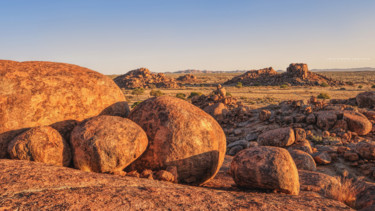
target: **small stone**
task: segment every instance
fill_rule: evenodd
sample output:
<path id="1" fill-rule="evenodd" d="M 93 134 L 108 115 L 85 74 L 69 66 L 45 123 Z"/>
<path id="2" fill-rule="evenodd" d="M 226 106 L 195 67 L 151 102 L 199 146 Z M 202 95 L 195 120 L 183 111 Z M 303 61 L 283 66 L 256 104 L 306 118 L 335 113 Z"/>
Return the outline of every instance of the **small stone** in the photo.
<path id="1" fill-rule="evenodd" d="M 319 152 L 313 155 L 313 157 L 316 163 L 319 164 L 327 164 L 331 163 L 331 156 L 325 151 L 323 152 Z"/>
<path id="2" fill-rule="evenodd" d="M 357 153 L 349 151 L 346 151 L 344 154 L 345 161 L 346 160 L 351 161 L 355 161 L 359 160 L 359 157 Z"/>
<path id="3" fill-rule="evenodd" d="M 165 170 L 161 170 L 157 172 L 156 173 L 154 176 L 156 180 L 171 182 L 175 182 L 175 177 L 172 173 Z"/>

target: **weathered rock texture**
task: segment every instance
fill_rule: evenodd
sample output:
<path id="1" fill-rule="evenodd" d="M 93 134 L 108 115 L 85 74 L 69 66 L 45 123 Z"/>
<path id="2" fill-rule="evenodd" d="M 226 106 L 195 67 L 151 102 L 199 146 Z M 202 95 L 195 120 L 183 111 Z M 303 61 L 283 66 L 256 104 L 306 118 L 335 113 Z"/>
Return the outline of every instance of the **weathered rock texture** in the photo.
<path id="1" fill-rule="evenodd" d="M 120 101 L 124 101 L 125 99 L 121 91 L 111 79 L 97 72 L 78 66 L 69 64 L 49 62 L 20 62 L 0 60 L 0 159 L 7 156 L 6 149 L 9 141 L 22 132 L 27 128 L 48 125 L 69 120 L 82 120 L 99 114 L 108 107 Z"/>
<path id="2" fill-rule="evenodd" d="M 163 170 L 170 166 L 176 166 L 178 171 L 178 178 L 180 183 L 188 183 L 199 184 L 204 182 L 215 176 L 222 164 L 225 155 L 226 147 L 226 141 L 224 132 L 218 123 L 210 116 L 202 110 L 183 100 L 176 98 L 165 96 L 152 98 L 141 103 L 130 113 L 129 118 L 141 126 L 146 132 L 149 139 L 149 146 L 143 155 L 133 163 L 131 165 L 132 168 L 140 170 L 142 169 Z"/>
<path id="3" fill-rule="evenodd" d="M 41 126 L 30 129 L 18 136 L 9 143 L 8 148 L 8 152 L 12 159 L 26 160 L 40 162 L 60 166 L 69 166 L 71 159 L 71 152 L 70 148 L 68 144 L 62 137 L 59 132 L 51 127 L 45 126 Z"/>
<path id="4" fill-rule="evenodd" d="M 301 150 L 289 150 L 289 152 L 291 155 L 298 169 L 305 170 L 316 171 L 316 164 L 312 156 L 306 152 L 305 152 Z"/>
<path id="5" fill-rule="evenodd" d="M 358 94 L 356 97 L 356 101 L 359 107 L 364 108 L 374 108 L 375 102 L 375 92 L 365 92 Z"/>
<path id="6" fill-rule="evenodd" d="M 120 117 L 102 115 L 85 120 L 74 128 L 71 135 L 71 141 L 74 158 L 74 166 L 79 169 L 90 172 L 109 172 L 113 173 L 120 172 L 143 153 L 148 145 L 148 141 L 146 133 L 142 129 L 142 128 L 130 120 Z"/>
<path id="7" fill-rule="evenodd" d="M 148 69 L 144 68 L 140 68 L 140 69 L 133 70 L 123 75 L 121 75 L 113 79 L 117 85 L 121 88 L 150 88 L 154 87 L 159 88 L 176 88 L 180 87 L 176 81 L 175 79 L 165 76 L 165 74 L 161 73 L 155 74 L 150 72 Z"/>
<path id="8" fill-rule="evenodd" d="M 243 85 L 252 86 L 261 85 L 265 85 L 278 86 L 284 84 L 288 84 L 294 86 L 301 86 L 305 85 L 314 86 L 320 85 L 323 83 L 333 86 L 339 85 L 343 85 L 344 83 L 339 81 L 335 81 L 319 74 L 310 72 L 306 64 L 297 63 L 293 63 L 287 68 L 287 72 L 279 74 L 271 67 L 263 69 L 257 70 L 252 70 L 245 73 L 241 75 L 237 76 L 223 84 L 228 85 L 235 85 L 240 81 Z"/>
<path id="9" fill-rule="evenodd" d="M 230 170 L 236 184 L 241 187 L 250 188 L 255 188 L 275 190 L 290 194 L 297 195 L 299 194 L 300 186 L 297 168 L 292 158 L 287 150 L 276 147 L 270 147 L 253 147 L 239 152 L 233 159 Z"/>
<path id="10" fill-rule="evenodd" d="M 212 180 L 203 187 L 189 186 L 147 179 L 143 179 L 80 171 L 75 169 L 44 165 L 40 163 L 24 161 L 1 159 L 0 164 L 0 210 L 130 210 L 155 210 L 164 209 L 179 210 L 183 209 L 190 210 L 236 210 L 240 209 L 253 210 L 352 210 L 343 203 L 306 192 L 302 193 L 298 196 L 283 194 L 241 191 L 230 185 L 234 183 L 224 170 L 219 172 L 218 177 Z"/>

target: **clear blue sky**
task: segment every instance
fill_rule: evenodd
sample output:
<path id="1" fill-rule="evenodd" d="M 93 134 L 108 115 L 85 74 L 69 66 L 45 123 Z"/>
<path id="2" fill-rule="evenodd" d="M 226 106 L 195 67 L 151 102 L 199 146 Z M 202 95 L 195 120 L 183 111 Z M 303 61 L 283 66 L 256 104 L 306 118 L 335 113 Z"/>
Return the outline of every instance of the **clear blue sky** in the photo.
<path id="1" fill-rule="evenodd" d="M 139 67 L 146 67 L 155 72 L 172 71 L 188 69 L 225 70 L 247 70 L 273 66 L 276 70 L 285 69 L 291 62 L 303 62 L 308 64 L 310 68 L 330 68 L 375 67 L 375 0 L 188 0 L 33 0 L 0 0 L 0 58 L 20 61 L 31 60 L 67 62 L 90 68 L 105 74 L 120 74 Z"/>

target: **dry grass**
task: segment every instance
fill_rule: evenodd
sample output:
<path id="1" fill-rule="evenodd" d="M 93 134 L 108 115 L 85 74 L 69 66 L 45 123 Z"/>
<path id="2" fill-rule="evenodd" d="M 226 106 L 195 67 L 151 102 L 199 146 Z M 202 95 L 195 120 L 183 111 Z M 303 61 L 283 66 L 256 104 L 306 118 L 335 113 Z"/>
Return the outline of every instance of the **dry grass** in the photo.
<path id="1" fill-rule="evenodd" d="M 335 200 L 340 201 L 344 203 L 353 208 L 355 205 L 357 190 L 353 180 L 347 177 L 342 177 L 336 176 L 335 178 L 342 184 L 337 186 L 332 186 L 330 189 L 325 191 L 326 192 L 326 196 Z"/>

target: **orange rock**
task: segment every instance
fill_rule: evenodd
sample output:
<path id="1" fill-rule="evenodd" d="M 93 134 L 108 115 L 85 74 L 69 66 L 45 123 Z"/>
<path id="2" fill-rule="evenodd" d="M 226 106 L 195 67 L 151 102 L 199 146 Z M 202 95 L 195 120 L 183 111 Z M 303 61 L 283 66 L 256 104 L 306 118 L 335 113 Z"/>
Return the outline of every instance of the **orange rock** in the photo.
<path id="1" fill-rule="evenodd" d="M 291 155 L 298 169 L 313 171 L 316 171 L 316 164 L 312 156 L 309 154 L 301 150 L 289 150 L 289 152 Z"/>
<path id="2" fill-rule="evenodd" d="M 59 132 L 52 128 L 47 126 L 37 127 L 30 129 L 18 136 L 10 142 L 8 148 L 8 152 L 12 159 L 26 160 L 40 162 L 54 165 L 59 166 L 69 166 L 71 159 L 71 153 L 70 148 L 66 141 L 62 137 Z"/>
<path id="3" fill-rule="evenodd" d="M 236 155 L 233 159 L 230 169 L 231 174 L 236 184 L 241 187 L 250 188 L 256 188 L 273 190 L 277 190 L 289 194 L 298 195 L 300 190 L 299 178 L 297 168 L 291 156 L 288 151 L 282 148 L 266 146 L 268 147 L 254 147 L 243 150 Z"/>
<path id="4" fill-rule="evenodd" d="M 226 140 L 225 135 L 221 127 L 212 117 L 202 110 L 195 106 L 183 100 L 167 96 L 152 98 L 145 101 L 138 105 L 131 113 L 129 118 L 141 126 L 146 132 L 149 139 L 149 146 L 143 155 L 130 166 L 133 169 L 144 170 L 142 169 L 163 170 L 170 166 L 177 166 L 179 182 L 184 183 L 200 184 L 205 182 L 215 176 L 223 162 L 226 150 Z"/>
<path id="5" fill-rule="evenodd" d="M 357 112 L 351 111 L 345 111 L 344 114 L 344 120 L 347 122 L 349 130 L 354 132 L 358 134 L 359 135 L 365 135 L 369 133 L 372 129 L 372 125 L 370 121 L 362 114 Z"/>
<path id="6" fill-rule="evenodd" d="M 362 108 L 373 108 L 375 104 L 375 92 L 362 92 L 356 96 L 356 101 L 359 107 Z"/>
<path id="7" fill-rule="evenodd" d="M 9 141 L 22 132 L 24 128 L 28 128 L 49 125 L 64 121 L 76 120 L 80 121 L 99 114 L 108 107 L 120 101 L 125 101 L 124 96 L 119 87 L 108 77 L 89 69 L 69 64 L 49 62 L 20 62 L 0 60 L 0 149 L 0 158 L 8 157 L 6 151 Z"/>
<path id="8" fill-rule="evenodd" d="M 292 128 L 286 127 L 288 128 L 280 128 L 268 131 L 265 132 L 258 136 L 258 137 L 257 141 L 259 145 L 266 146 L 279 146 L 277 147 L 289 146 L 293 144 L 295 140 L 295 136 L 294 131 Z"/>
<path id="9" fill-rule="evenodd" d="M 111 173 L 121 171 L 142 154 L 146 149 L 148 142 L 146 133 L 135 123 L 128 119 L 115 116 L 110 116 L 102 115 L 85 120 L 75 127 L 71 135 L 71 143 L 72 145 L 74 166 L 79 169 L 90 172 L 107 172 Z"/>

